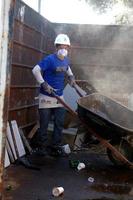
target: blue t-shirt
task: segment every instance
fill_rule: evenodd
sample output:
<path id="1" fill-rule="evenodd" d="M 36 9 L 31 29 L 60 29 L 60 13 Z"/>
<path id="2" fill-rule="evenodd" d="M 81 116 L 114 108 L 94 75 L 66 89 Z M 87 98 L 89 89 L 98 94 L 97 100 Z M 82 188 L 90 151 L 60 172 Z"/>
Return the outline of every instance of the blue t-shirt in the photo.
<path id="1" fill-rule="evenodd" d="M 46 57 L 39 62 L 38 64 L 40 67 L 42 71 L 42 75 L 45 81 L 52 87 L 57 91 L 55 93 L 60 96 L 63 94 L 64 84 L 64 77 L 67 70 L 68 70 L 69 62 L 68 58 L 66 57 L 62 60 L 58 58 L 56 54 L 50 54 L 50 55 Z M 40 93 L 51 96 L 46 92 L 44 90 L 41 86 L 40 88 Z"/>

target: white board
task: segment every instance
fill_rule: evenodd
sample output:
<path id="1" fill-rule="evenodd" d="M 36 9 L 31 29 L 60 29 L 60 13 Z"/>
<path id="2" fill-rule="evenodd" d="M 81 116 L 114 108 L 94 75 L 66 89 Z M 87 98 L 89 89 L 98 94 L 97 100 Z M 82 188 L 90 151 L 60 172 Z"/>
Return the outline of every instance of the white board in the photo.
<path id="1" fill-rule="evenodd" d="M 10 146 L 8 139 L 6 139 L 6 146 L 7 152 L 9 156 L 11 162 L 12 164 L 15 160 L 15 158 L 13 152 L 11 148 L 11 144 Z"/>
<path id="2" fill-rule="evenodd" d="M 24 146 L 20 135 L 17 123 L 14 119 L 12 122 L 11 120 L 11 124 L 14 136 L 16 143 L 17 148 L 19 156 L 20 157 L 24 156 L 26 154 Z"/>
<path id="3" fill-rule="evenodd" d="M 9 156 L 8 155 L 6 147 L 5 150 L 5 159 L 4 166 L 5 168 L 9 166 L 10 164 Z"/>
<path id="4" fill-rule="evenodd" d="M 68 84 L 67 84 L 64 89 L 63 94 L 65 102 L 75 111 L 77 108 L 77 101 L 80 97 L 78 93 L 77 93 L 75 89 Z M 83 96 L 87 95 L 85 94 L 87 93 L 78 86 L 77 87 L 78 89 Z"/>
<path id="5" fill-rule="evenodd" d="M 15 156 L 13 156 L 16 161 L 17 157 L 17 156 L 14 144 L 11 132 L 10 127 L 8 122 L 7 127 L 7 137 L 9 142 L 12 149 L 13 155 Z"/>

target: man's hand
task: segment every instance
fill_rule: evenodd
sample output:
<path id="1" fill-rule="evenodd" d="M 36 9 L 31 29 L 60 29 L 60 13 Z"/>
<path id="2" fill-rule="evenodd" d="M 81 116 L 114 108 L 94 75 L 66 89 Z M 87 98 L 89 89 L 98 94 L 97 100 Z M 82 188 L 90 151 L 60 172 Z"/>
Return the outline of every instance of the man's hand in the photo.
<path id="1" fill-rule="evenodd" d="M 45 91 L 49 94 L 51 94 L 54 90 L 55 89 L 51 87 L 47 82 L 43 82 L 41 85 Z"/>

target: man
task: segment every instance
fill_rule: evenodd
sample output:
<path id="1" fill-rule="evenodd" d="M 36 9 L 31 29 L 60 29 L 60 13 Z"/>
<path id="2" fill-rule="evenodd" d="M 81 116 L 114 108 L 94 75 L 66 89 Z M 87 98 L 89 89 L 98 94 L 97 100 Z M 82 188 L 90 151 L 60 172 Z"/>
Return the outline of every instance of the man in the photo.
<path id="1" fill-rule="evenodd" d="M 70 41 L 69 37 L 65 34 L 59 34 L 56 38 L 54 43 L 56 50 L 56 52 L 45 57 L 34 67 L 32 71 L 37 81 L 40 85 L 39 104 L 40 127 L 39 131 L 40 151 L 45 154 L 48 144 L 47 131 L 49 122 L 51 118 L 51 116 L 54 116 L 54 129 L 53 131 L 51 145 L 56 152 L 61 152 L 59 151 L 58 151 L 62 141 L 62 134 L 63 126 L 64 122 L 65 110 L 62 104 L 61 105 L 53 95 L 53 92 L 57 95 L 63 98 L 63 94 L 64 84 L 65 75 L 67 74 L 69 82 L 73 87 L 75 83 L 75 82 L 73 74 L 71 69 L 69 65 L 69 60 L 67 56 L 68 54 L 68 50 L 70 46 Z"/>

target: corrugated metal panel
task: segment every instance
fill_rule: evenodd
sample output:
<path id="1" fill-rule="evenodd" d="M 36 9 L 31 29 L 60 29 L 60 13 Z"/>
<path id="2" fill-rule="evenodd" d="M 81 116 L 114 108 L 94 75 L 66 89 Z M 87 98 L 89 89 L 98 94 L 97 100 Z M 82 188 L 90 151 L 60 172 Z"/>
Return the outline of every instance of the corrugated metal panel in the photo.
<path id="1" fill-rule="evenodd" d="M 35 98 L 38 94 L 38 87 L 36 82 L 32 74 L 32 70 L 33 66 L 37 64 L 38 61 L 42 59 L 42 57 L 50 53 L 53 49 L 53 39 L 55 38 L 55 34 L 50 22 L 42 17 L 40 15 L 25 4 L 19 1 L 16 3 L 15 16 L 14 32 L 13 45 L 12 67 L 11 84 L 11 88 L 10 86 L 11 92 L 10 99 L 9 116 L 9 120 L 17 120 L 18 125 L 22 127 L 26 127 L 32 125 L 37 121 L 38 117 L 38 106 Z"/>

